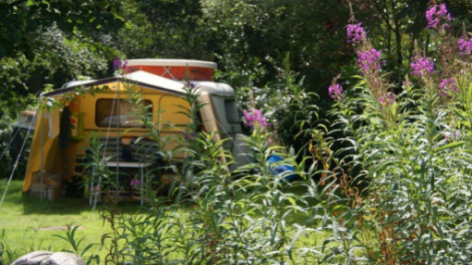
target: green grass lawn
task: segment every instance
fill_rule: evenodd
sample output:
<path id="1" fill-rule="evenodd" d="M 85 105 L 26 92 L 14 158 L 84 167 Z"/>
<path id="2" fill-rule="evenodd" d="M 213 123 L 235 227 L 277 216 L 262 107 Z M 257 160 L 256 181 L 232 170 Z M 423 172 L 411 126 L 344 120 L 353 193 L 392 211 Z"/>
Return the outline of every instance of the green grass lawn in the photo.
<path id="1" fill-rule="evenodd" d="M 47 250 L 56 251 L 67 250 L 72 251 L 71 245 L 64 240 L 56 237 L 53 235 L 60 235 L 65 236 L 64 228 L 68 225 L 80 226 L 76 233 L 76 240 L 84 238 L 78 250 L 84 249 L 88 244 L 97 244 L 88 251 L 85 256 L 92 254 L 99 254 L 103 261 L 107 251 L 106 246 L 100 250 L 101 236 L 111 230 L 108 223 L 104 224 L 99 215 L 100 205 L 93 213 L 86 198 L 81 199 L 61 198 L 55 201 L 39 200 L 39 198 L 26 194 L 22 194 L 21 190 L 23 182 L 21 179 L 12 181 L 0 210 L 0 252 L 7 250 L 15 256 L 17 256 L 37 250 Z M 128 203 L 119 203 L 120 209 L 126 212 L 135 212 L 139 210 L 139 202 L 130 202 Z M 8 181 L 3 178 L 0 182 L 0 188 L 1 196 L 5 190 Z M 10 264 L 6 253 L 4 253 L 5 264 Z"/>
<path id="2" fill-rule="evenodd" d="M 22 194 L 21 190 L 23 181 L 14 179 L 9 188 L 5 200 L 0 209 L 0 254 L 4 259 L 6 265 L 21 255 L 38 250 L 63 251 L 73 251 L 70 243 L 54 235 L 66 236 L 64 229 L 69 225 L 79 226 L 75 236 L 75 240 L 83 239 L 79 248 L 80 253 L 88 244 L 96 244 L 83 256 L 86 260 L 91 254 L 99 254 L 102 265 L 108 252 L 110 242 L 106 241 L 104 246 L 101 246 L 101 239 L 103 235 L 112 231 L 109 224 L 100 219 L 100 209 L 104 205 L 99 205 L 95 211 L 88 205 L 88 198 L 73 199 L 69 198 L 61 198 L 55 201 L 40 200 L 36 197 L 29 194 Z M 301 235 L 296 245 L 300 247 L 307 246 L 319 245 L 332 234 L 328 232 L 322 232 L 307 236 Z M 118 204 L 118 209 L 125 214 L 137 213 L 141 210 L 146 210 L 139 207 L 139 201 Z M 287 220 L 291 223 L 306 223 L 305 217 L 299 212 L 293 212 Z M 183 216 L 194 208 L 192 203 L 183 203 L 178 210 Z M 297 185 L 288 191 L 300 195 L 307 191 L 299 185 Z M 5 190 L 7 180 L 3 179 L 0 183 L 0 197 Z M 295 229 L 288 234 L 296 234 Z M 314 200 L 307 203 L 316 203 Z"/>

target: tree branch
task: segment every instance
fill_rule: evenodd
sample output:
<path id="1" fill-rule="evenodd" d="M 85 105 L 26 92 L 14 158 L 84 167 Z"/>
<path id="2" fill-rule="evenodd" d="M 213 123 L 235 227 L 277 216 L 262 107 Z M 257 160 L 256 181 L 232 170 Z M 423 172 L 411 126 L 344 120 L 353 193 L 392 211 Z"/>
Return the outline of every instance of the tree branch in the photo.
<path id="1" fill-rule="evenodd" d="M 10 6 L 17 6 L 23 3 L 27 2 L 27 0 L 19 0 L 15 1 L 10 1 L 8 4 L 8 2 L 6 3 Z"/>

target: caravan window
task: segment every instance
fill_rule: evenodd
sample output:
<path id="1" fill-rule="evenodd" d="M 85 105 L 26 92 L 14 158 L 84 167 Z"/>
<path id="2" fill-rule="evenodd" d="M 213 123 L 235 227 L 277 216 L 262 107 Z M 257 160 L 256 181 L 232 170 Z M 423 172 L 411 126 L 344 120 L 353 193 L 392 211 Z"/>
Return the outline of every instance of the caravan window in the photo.
<path id="1" fill-rule="evenodd" d="M 239 115 L 236 103 L 234 99 L 225 99 L 224 104 L 227 122 L 229 123 L 233 123 L 238 124 L 240 123 Z"/>
<path id="2" fill-rule="evenodd" d="M 132 114 L 132 105 L 127 101 L 123 99 L 119 100 L 119 107 L 120 111 L 118 114 L 118 100 L 114 99 L 99 99 L 96 103 L 95 122 L 98 127 L 116 127 L 118 122 L 120 122 L 120 127 L 143 127 L 142 123 L 138 119 L 137 117 Z M 153 112 L 152 106 L 152 102 L 149 100 L 143 100 L 144 106 L 148 107 L 148 112 L 151 116 Z"/>

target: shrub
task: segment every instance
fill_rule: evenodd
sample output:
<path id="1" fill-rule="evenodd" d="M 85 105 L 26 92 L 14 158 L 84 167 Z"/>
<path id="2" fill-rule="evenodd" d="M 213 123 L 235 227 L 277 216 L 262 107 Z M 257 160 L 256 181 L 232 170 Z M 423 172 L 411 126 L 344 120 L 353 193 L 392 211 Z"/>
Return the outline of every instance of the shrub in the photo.
<path id="1" fill-rule="evenodd" d="M 356 224 L 359 217 L 359 203 L 352 204 L 353 199 L 359 198 L 346 183 L 347 179 L 340 167 L 333 171 L 327 166 L 333 158 L 327 156 L 321 170 L 316 170 L 315 155 L 305 157 L 299 164 L 295 160 L 295 154 L 283 147 L 271 144 L 272 133 L 267 129 L 267 122 L 260 112 L 253 110 L 246 112 L 246 122 L 254 128 L 247 142 L 255 161 L 235 173 L 228 170 L 233 157 L 222 148 L 225 140 L 214 142 L 213 134 L 197 131 L 198 89 L 188 84 L 186 99 L 192 108 L 181 110 L 195 121 L 186 128 L 186 135 L 192 135 L 192 140 L 178 135 L 167 141 L 178 141 L 189 156 L 181 166 L 172 165 L 172 157 L 165 157 L 169 164 L 164 170 L 174 169 L 182 178 L 170 188 L 170 198 L 150 196 L 150 205 L 143 215 L 127 215 L 104 214 L 105 219 L 112 225 L 113 232 L 103 236 L 104 240 L 111 240 L 111 247 L 106 261 L 113 263 L 123 262 L 133 264 L 167 264 L 171 263 L 186 264 L 206 263 L 211 264 L 251 264 L 284 263 L 298 264 L 345 261 L 351 263 L 362 260 L 363 249 L 355 235 L 360 232 Z M 149 130 L 151 138 L 159 140 L 157 127 L 150 123 L 145 111 L 140 111 L 140 94 L 132 85 L 128 87 L 130 101 L 137 107 L 134 113 Z M 293 165 L 295 170 L 276 175 L 272 173 L 274 165 L 267 162 L 273 153 L 285 159 L 278 163 Z M 294 173 L 303 180 L 291 183 L 284 179 Z M 323 175 L 323 186 L 312 179 L 315 174 Z M 341 194 L 349 190 L 353 196 L 347 199 Z"/>
<path id="2" fill-rule="evenodd" d="M 405 76 L 402 93 L 396 95 L 389 89 L 393 86 L 388 83 L 388 75 L 381 71 L 382 60 L 379 52 L 374 49 L 365 34 L 350 37 L 357 50 L 359 67 L 362 74 L 358 76 L 359 82 L 349 95 L 335 97 L 336 106 L 331 113 L 337 117 L 336 128 L 344 132 L 345 137 L 337 140 L 352 143 L 350 147 L 342 150 L 345 159 L 352 167 L 360 166 L 364 177 L 368 180 L 368 192 L 362 206 L 363 225 L 369 227 L 376 236 L 378 252 L 370 257 L 374 261 L 389 264 L 405 263 L 450 264 L 465 262 L 472 258 L 471 225 L 469 220 L 471 201 L 471 146 L 470 142 L 472 90 L 471 86 L 469 37 L 465 33 L 458 40 L 446 22 L 450 20 L 445 5 L 432 2 L 427 12 L 429 32 L 434 42 L 434 53 L 425 54 L 418 51 L 411 63 L 411 77 Z M 361 26 L 352 18 L 348 27 Z M 356 151 L 356 155 L 352 155 L 352 149 Z"/>

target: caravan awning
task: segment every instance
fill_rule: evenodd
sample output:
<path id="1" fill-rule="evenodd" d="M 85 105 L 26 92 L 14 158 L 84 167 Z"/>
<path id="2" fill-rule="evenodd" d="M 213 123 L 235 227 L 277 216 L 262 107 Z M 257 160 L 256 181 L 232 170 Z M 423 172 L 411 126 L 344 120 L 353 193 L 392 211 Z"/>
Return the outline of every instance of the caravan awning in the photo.
<path id="1" fill-rule="evenodd" d="M 81 81 L 77 81 L 66 83 L 63 88 L 42 94 L 42 96 L 49 97 L 71 92 L 80 87 L 90 87 L 97 86 L 119 81 L 122 82 L 130 82 L 134 83 L 138 86 L 174 94 L 184 94 L 185 92 L 183 82 L 169 79 L 143 71 L 138 71 L 123 75 L 125 76 L 110 77 L 98 80 Z M 204 81 L 198 81 L 196 82 L 192 81 L 196 86 L 196 87 L 209 94 L 213 95 L 230 96 L 234 96 L 234 91 L 228 84 Z"/>
<path id="2" fill-rule="evenodd" d="M 76 88 L 87 87 L 91 87 L 96 86 L 103 85 L 114 82 L 130 82 L 134 83 L 139 86 L 166 92 L 176 94 L 181 94 L 185 93 L 184 84 L 180 82 L 172 80 L 142 71 L 137 71 L 123 76 L 110 77 L 98 80 L 94 80 L 73 82 L 67 83 L 64 88 L 59 89 L 46 93 L 41 96 L 50 97 L 67 93 L 74 91 Z"/>

